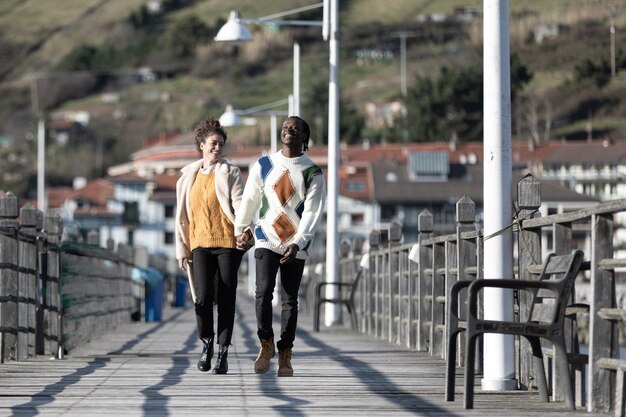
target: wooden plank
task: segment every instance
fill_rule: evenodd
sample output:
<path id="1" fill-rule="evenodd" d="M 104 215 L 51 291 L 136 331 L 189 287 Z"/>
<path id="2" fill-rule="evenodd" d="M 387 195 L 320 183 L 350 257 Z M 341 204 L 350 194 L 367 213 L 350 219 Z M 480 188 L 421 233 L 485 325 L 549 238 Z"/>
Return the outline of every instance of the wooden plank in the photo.
<path id="1" fill-rule="evenodd" d="M 201 348 L 196 336 L 194 308 L 165 310 L 163 322 L 123 324 L 115 331 L 70 352 L 64 360 L 53 360 L 43 357 L 22 362 L 11 362 L 0 366 L 0 415 L 60 415 L 72 417 L 91 415 L 122 415 L 126 417 L 165 415 L 172 417 L 205 415 L 220 416 L 258 415 L 267 416 L 417 416 L 487 416 L 529 417 L 539 415 L 556 417 L 572 415 L 562 403 L 542 403 L 534 391 L 476 392 L 473 410 L 463 410 L 462 401 L 448 402 L 444 400 L 444 361 L 423 352 L 416 352 L 364 335 L 350 332 L 347 327 L 325 328 L 319 333 L 313 333 L 311 315 L 301 315 L 293 354 L 294 378 L 276 377 L 277 359 L 273 359 L 268 374 L 254 374 L 253 363 L 258 351 L 253 302 L 245 293 L 239 293 L 233 344 L 229 352 L 229 374 L 219 375 L 198 372 L 195 365 Z M 599 417 L 605 414 L 586 413 L 579 408 L 580 415 Z M 275 316 L 274 326 L 277 330 L 279 319 Z"/>

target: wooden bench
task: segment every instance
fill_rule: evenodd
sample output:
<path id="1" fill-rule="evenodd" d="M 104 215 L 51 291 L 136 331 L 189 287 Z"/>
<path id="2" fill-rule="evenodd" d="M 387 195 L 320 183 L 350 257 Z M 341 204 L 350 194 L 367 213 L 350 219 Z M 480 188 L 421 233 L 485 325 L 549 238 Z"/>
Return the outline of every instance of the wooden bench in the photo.
<path id="1" fill-rule="evenodd" d="M 449 328 L 446 381 L 446 401 L 454 401 L 456 339 L 459 333 L 464 331 L 466 336 L 465 353 L 465 366 L 464 405 L 466 409 L 473 408 L 475 360 L 476 352 L 476 343 L 479 337 L 486 333 L 497 333 L 523 336 L 529 341 L 533 354 L 533 363 L 536 372 L 535 376 L 541 400 L 548 402 L 548 392 L 543 361 L 543 355 L 540 339 L 546 339 L 553 344 L 557 352 L 555 368 L 558 380 L 568 408 L 574 410 L 575 404 L 564 338 L 564 323 L 567 305 L 583 259 L 583 251 L 575 250 L 569 255 L 558 256 L 551 254 L 546 257 L 538 280 L 490 279 L 457 281 L 450 289 L 448 316 Z M 502 288 L 528 291 L 532 296 L 530 312 L 527 321 L 513 322 L 488 320 L 478 316 L 479 292 L 485 288 Z M 544 300 L 551 295 L 554 300 L 552 305 L 553 313 L 548 321 L 537 321 L 532 313 L 535 306 L 541 307 Z M 467 305 L 465 309 L 460 309 L 459 295 L 463 288 L 467 288 Z"/>

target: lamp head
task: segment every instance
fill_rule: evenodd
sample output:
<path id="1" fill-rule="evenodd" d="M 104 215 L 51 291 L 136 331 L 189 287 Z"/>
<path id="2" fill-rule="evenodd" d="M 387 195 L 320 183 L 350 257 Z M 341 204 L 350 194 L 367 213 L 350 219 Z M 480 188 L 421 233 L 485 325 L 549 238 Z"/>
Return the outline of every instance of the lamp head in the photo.
<path id="1" fill-rule="evenodd" d="M 227 105 L 224 113 L 219 117 L 219 121 L 221 125 L 226 127 L 239 126 L 243 124 L 240 116 L 236 113 L 231 105 Z"/>
<path id="2" fill-rule="evenodd" d="M 238 42 L 251 41 L 253 38 L 247 27 L 241 21 L 239 12 L 235 11 L 231 11 L 228 21 L 220 29 L 214 39 L 215 41 L 224 42 L 231 42 L 235 43 Z"/>

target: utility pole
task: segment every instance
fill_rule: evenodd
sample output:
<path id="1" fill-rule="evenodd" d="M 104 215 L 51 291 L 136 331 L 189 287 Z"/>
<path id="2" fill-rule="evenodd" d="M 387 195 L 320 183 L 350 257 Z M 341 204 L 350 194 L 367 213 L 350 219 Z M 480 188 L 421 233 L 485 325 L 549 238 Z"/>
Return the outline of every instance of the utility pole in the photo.
<path id="1" fill-rule="evenodd" d="M 400 55 L 401 77 L 401 93 L 403 98 L 406 98 L 407 94 L 407 60 L 406 43 L 406 39 L 410 37 L 411 38 L 418 37 L 421 35 L 415 32 L 405 31 L 395 32 L 391 35 L 400 39 Z"/>
<path id="2" fill-rule="evenodd" d="M 37 127 L 37 208 L 44 213 L 47 207 L 47 201 L 45 191 L 45 131 L 46 131 L 44 115 L 39 103 L 38 81 L 41 77 L 38 73 L 29 77 L 31 81 L 31 100 L 33 113 L 34 113 L 38 120 Z"/>
<path id="3" fill-rule="evenodd" d="M 616 73 L 616 62 L 615 39 L 616 30 L 615 25 L 615 21 L 618 14 L 618 7 L 616 3 L 610 3 L 605 5 L 605 7 L 609 15 L 610 25 L 610 50 L 611 72 L 611 77 L 615 79 Z"/>

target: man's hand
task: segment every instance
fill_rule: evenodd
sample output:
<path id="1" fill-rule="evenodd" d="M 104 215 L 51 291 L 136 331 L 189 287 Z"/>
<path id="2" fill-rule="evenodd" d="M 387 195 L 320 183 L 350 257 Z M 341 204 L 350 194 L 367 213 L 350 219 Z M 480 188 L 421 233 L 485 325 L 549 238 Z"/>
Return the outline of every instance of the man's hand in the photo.
<path id="1" fill-rule="evenodd" d="M 237 236 L 236 237 L 236 245 L 237 249 L 245 251 L 246 249 L 247 251 L 248 243 L 252 238 L 252 232 L 248 229 L 241 234 Z"/>
<path id="2" fill-rule="evenodd" d="M 280 264 L 286 264 L 290 263 L 297 258 L 296 257 L 296 256 L 299 250 L 299 246 L 295 243 L 288 246 L 283 255 L 285 255 L 279 260 Z"/>

